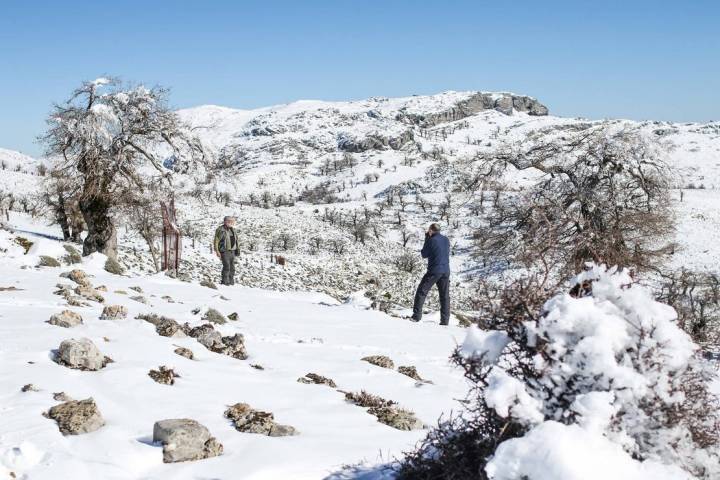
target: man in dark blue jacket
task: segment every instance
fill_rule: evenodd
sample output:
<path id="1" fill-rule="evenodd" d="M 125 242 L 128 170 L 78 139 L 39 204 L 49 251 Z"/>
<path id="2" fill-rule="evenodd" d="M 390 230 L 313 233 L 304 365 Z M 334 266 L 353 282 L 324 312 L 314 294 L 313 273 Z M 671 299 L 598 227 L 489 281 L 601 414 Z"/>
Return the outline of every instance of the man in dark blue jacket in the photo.
<path id="1" fill-rule="evenodd" d="M 449 262 L 450 246 L 448 238 L 440 233 L 440 227 L 433 222 L 425 234 L 425 240 L 421 253 L 422 257 L 428 259 L 428 268 L 419 285 L 414 299 L 413 314 L 411 318 L 414 321 L 420 321 L 422 317 L 422 309 L 427 295 L 433 286 L 437 284 L 441 309 L 440 325 L 448 325 L 450 312 L 449 301 L 449 281 L 450 271 Z"/>

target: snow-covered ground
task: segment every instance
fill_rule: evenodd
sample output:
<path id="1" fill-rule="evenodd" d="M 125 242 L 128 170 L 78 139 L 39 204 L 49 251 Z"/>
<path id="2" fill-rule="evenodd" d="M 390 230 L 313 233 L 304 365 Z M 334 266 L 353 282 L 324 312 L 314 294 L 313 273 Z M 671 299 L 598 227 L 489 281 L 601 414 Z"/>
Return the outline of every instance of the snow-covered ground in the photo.
<path id="1" fill-rule="evenodd" d="M 90 275 L 93 286 L 107 286 L 106 304 L 123 304 L 130 310 L 126 320 L 99 320 L 102 304 L 71 309 L 83 316 L 84 325 L 68 329 L 45 323 L 51 315 L 67 308 L 64 299 L 53 294 L 57 283 L 73 283 L 58 276 L 71 267 L 35 267 L 40 254 L 57 255 L 60 242 L 27 232 L 33 228 L 38 234 L 53 235 L 60 233 L 24 222 L 22 236 L 36 243 L 27 255 L 12 239 L 16 236 L 0 230 L 0 339 L 0 465 L 20 478 L 38 479 L 77 478 L 129 479 L 140 478 L 241 478 L 245 479 L 322 478 L 344 465 L 365 459 L 373 463 L 399 455 L 423 436 L 424 430 L 399 431 L 378 422 L 362 408 L 346 402 L 342 391 L 367 390 L 413 410 L 424 423 L 433 426 L 440 415 L 457 407 L 455 399 L 463 397 L 466 387 L 459 372 L 449 365 L 448 356 L 464 336 L 463 328 L 438 326 L 435 314 L 416 324 L 364 309 L 363 302 L 342 304 L 324 294 L 271 292 L 238 286 L 216 290 L 158 275 L 121 277 L 104 271 L 102 257 L 87 258 L 80 267 Z M 192 338 L 168 338 L 157 335 L 152 324 L 133 318 L 140 313 L 155 313 L 195 325 L 202 323 L 193 309 L 212 307 L 227 315 L 236 311 L 239 319 L 217 327 L 224 335 L 243 333 L 250 358 L 243 361 L 206 350 Z M 164 418 L 187 418 L 198 420 L 225 446 L 224 455 L 199 462 L 163 465 L 161 448 L 151 444 L 153 423 Z M 99 431 L 77 436 L 62 436 L 54 421 L 40 415 L 54 404 L 53 393 L 61 391 L 75 399 L 94 398 L 107 423 Z M 275 414 L 276 421 L 294 426 L 301 432 L 298 436 L 275 438 L 237 432 L 223 415 L 226 408 L 239 401 Z M 98 372 L 72 370 L 55 363 L 50 357 L 63 339 L 88 337 L 115 362 Z M 429 383 L 421 383 L 394 371 L 359 360 L 367 355 L 387 355 L 398 365 L 413 365 Z M 173 386 L 157 384 L 148 376 L 148 371 L 161 365 L 173 366 L 181 376 Z M 338 388 L 296 382 L 309 371 L 333 378 Z M 150 304 L 139 303 L 116 291 L 129 292 L 138 285 Z M 179 345 L 193 350 L 196 360 L 189 360 L 172 352 Z M 39 391 L 20 392 L 25 384 L 33 384 Z"/>

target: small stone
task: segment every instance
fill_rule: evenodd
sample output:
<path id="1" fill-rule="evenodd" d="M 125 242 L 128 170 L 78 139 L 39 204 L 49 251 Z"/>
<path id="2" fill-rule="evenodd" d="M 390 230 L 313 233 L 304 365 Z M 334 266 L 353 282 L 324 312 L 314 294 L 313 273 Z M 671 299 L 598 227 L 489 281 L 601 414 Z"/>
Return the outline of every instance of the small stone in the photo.
<path id="1" fill-rule="evenodd" d="M 59 267 L 62 265 L 61 264 L 58 260 L 53 257 L 44 255 L 40 255 L 38 266 L 45 267 Z"/>
<path id="2" fill-rule="evenodd" d="M 172 297 L 168 296 L 169 295 L 165 295 L 160 298 L 170 303 L 175 303 L 175 302 Z"/>
<path id="3" fill-rule="evenodd" d="M 78 285 L 75 290 L 76 294 L 83 298 L 100 303 L 104 303 L 105 301 L 104 297 L 96 290 L 90 286 Z"/>
<path id="4" fill-rule="evenodd" d="M 160 442 L 163 446 L 163 463 L 169 463 L 198 460 L 221 455 L 223 451 L 222 445 L 209 433 L 208 429 L 193 419 L 168 419 L 155 422 L 153 429 L 153 442 Z"/>
<path id="5" fill-rule="evenodd" d="M 116 260 L 112 258 L 108 258 L 105 263 L 104 268 L 107 272 L 118 275 L 124 274 L 124 269 L 122 265 Z"/>
<path id="6" fill-rule="evenodd" d="M 301 383 L 310 384 L 317 384 L 326 385 L 335 389 L 337 386 L 333 380 L 329 378 L 313 373 L 309 373 L 302 377 L 296 380 Z"/>
<path id="7" fill-rule="evenodd" d="M 82 258 L 80 253 L 73 245 L 64 244 L 63 246 L 67 253 L 67 255 L 63 256 L 62 259 L 65 263 L 69 264 L 77 264 L 82 262 Z"/>
<path id="8" fill-rule="evenodd" d="M 109 357 L 103 356 L 99 350 L 91 340 L 87 338 L 82 338 L 78 340 L 74 339 L 64 340 L 59 347 L 56 358 L 56 362 L 69 368 L 94 371 L 99 370 L 112 361 Z"/>
<path id="9" fill-rule="evenodd" d="M 139 286 L 132 286 L 127 288 L 141 294 L 144 293 L 143 289 Z"/>
<path id="10" fill-rule="evenodd" d="M 38 392 L 39 390 L 32 384 L 26 384 L 21 388 L 21 392 L 30 392 L 30 391 L 34 392 Z"/>
<path id="11" fill-rule="evenodd" d="M 298 433 L 293 426 L 277 424 L 272 413 L 256 410 L 245 403 L 237 403 L 226 410 L 224 414 L 226 418 L 230 419 L 236 429 L 241 432 L 262 434 L 270 436 L 282 436 L 295 435 Z"/>
<path id="12" fill-rule="evenodd" d="M 79 269 L 73 269 L 65 275 L 61 275 L 68 278 L 79 285 L 84 286 L 90 286 L 91 284 L 87 275 L 83 270 Z"/>
<path id="13" fill-rule="evenodd" d="M 394 363 L 389 357 L 382 355 L 375 355 L 373 356 L 368 356 L 361 359 L 361 360 L 383 368 L 394 369 Z"/>
<path id="14" fill-rule="evenodd" d="M 124 295 L 128 295 L 128 292 L 124 290 L 115 290 L 114 293 Z"/>
<path id="15" fill-rule="evenodd" d="M 65 310 L 59 313 L 53 314 L 47 322 L 49 324 L 61 327 L 68 328 L 74 327 L 83 324 L 82 317 L 77 313 L 70 310 Z"/>
<path id="16" fill-rule="evenodd" d="M 108 305 L 103 308 L 103 310 L 99 320 L 117 320 L 126 318 L 128 312 L 126 307 L 122 305 Z"/>
<path id="17" fill-rule="evenodd" d="M 96 286 L 95 290 L 100 292 L 104 292 L 104 293 L 108 291 L 108 288 L 104 285 L 102 285 L 97 287 Z"/>
<path id="18" fill-rule="evenodd" d="M 244 360 L 248 358 L 248 354 L 244 342 L 244 336 L 238 332 L 236 335 L 222 337 L 221 340 L 224 346 L 223 350 L 220 352 L 240 360 Z"/>
<path id="19" fill-rule="evenodd" d="M 419 375 L 415 366 L 399 366 L 398 368 L 398 372 L 411 378 L 418 381 L 422 381 L 423 380 Z"/>
<path id="20" fill-rule="evenodd" d="M 258 364 L 251 364 L 250 366 L 255 369 L 260 370 L 265 370 L 265 369 L 262 365 Z"/>
<path id="21" fill-rule="evenodd" d="M 73 400 L 71 397 L 64 392 L 56 392 L 54 393 L 53 394 L 53 399 L 57 401 L 64 402 L 70 401 Z"/>
<path id="22" fill-rule="evenodd" d="M 150 370 L 148 374 L 155 382 L 168 385 L 174 385 L 175 378 L 179 378 L 179 375 L 171 368 L 164 366 L 160 366 L 158 370 Z"/>
<path id="23" fill-rule="evenodd" d="M 422 429 L 424 426 L 422 422 L 417 418 L 413 412 L 396 406 L 392 406 L 388 407 L 372 407 L 368 409 L 368 413 L 375 416 L 378 420 L 378 421 L 395 429 L 406 431 L 418 429 Z"/>
<path id="24" fill-rule="evenodd" d="M 239 317 L 237 312 L 233 312 L 227 316 L 228 319 L 232 321 L 237 321 Z"/>
<path id="25" fill-rule="evenodd" d="M 179 347 L 174 350 L 174 353 L 189 359 L 192 360 L 194 359 L 194 355 L 192 351 L 192 350 L 183 347 Z"/>
<path id="26" fill-rule="evenodd" d="M 204 279 L 200 281 L 200 285 L 209 288 L 218 290 L 217 289 L 218 287 L 217 286 L 212 280 L 208 279 Z"/>
<path id="27" fill-rule="evenodd" d="M 202 318 L 202 321 L 208 322 L 216 324 L 225 324 L 227 321 L 224 315 L 221 314 L 217 309 L 209 308 Z"/>
<path id="28" fill-rule="evenodd" d="M 63 435 L 74 435 L 91 432 L 97 430 L 105 424 L 104 420 L 99 411 L 92 397 L 87 399 L 78 401 L 71 400 L 53 407 L 47 413 L 47 417 L 56 421 L 60 431 Z"/>
<path id="29" fill-rule="evenodd" d="M 145 304 L 148 304 L 148 302 L 147 298 L 141 295 L 136 295 L 138 296 L 131 296 L 130 299 L 137 302 Z"/>

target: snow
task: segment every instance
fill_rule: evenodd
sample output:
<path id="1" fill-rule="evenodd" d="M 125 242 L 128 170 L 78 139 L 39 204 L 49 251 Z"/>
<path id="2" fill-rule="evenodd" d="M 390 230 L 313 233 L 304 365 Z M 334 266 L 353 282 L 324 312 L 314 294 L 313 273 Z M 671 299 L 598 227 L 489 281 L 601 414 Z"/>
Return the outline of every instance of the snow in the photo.
<path id="1" fill-rule="evenodd" d="M 52 314 L 67 308 L 61 298 L 52 294 L 56 283 L 71 283 L 58 276 L 65 268 L 34 268 L 36 254 L 59 254 L 60 242 L 45 237 L 59 232 L 22 218 L 23 236 L 36 243 L 27 255 L 11 241 L 14 235 L 0 229 L 0 256 L 1 286 L 22 289 L 0 292 L 0 400 L 0 458 L 4 467 L 22 478 L 125 478 L 322 478 L 345 464 L 366 460 L 375 462 L 409 449 L 426 433 L 422 430 L 405 432 L 380 424 L 362 408 L 346 403 L 342 393 L 322 385 L 304 385 L 295 380 L 312 371 L 333 378 L 342 391 L 368 390 L 413 410 L 427 425 L 454 408 L 467 387 L 459 372 L 451 367 L 447 360 L 463 330 L 429 323 L 416 324 L 362 308 L 359 302 L 344 305 L 325 295 L 311 292 L 275 292 L 236 286 L 215 290 L 161 276 L 115 276 L 103 271 L 104 256 L 97 254 L 85 259 L 81 267 L 89 274 L 94 285 L 107 285 L 106 304 L 124 304 L 130 309 L 127 320 L 98 320 L 102 305 L 72 309 L 81 314 L 86 324 L 69 330 L 44 323 Z M 225 335 L 244 333 L 250 358 L 244 362 L 208 351 L 191 338 L 158 337 L 151 324 L 133 318 L 141 312 L 153 312 L 196 325 L 202 323 L 192 309 L 213 307 L 226 314 L 237 311 L 240 320 L 216 327 Z M 154 421 L 178 417 L 190 417 L 207 426 L 225 447 L 225 453 L 217 458 L 180 464 L 163 464 L 160 448 L 150 443 Z M 99 430 L 85 435 L 62 437 L 53 421 L 40 415 L 55 403 L 51 394 L 62 390 L 77 400 L 93 396 L 107 424 Z M 241 401 L 274 413 L 277 421 L 295 426 L 301 433 L 297 437 L 272 438 L 236 432 L 222 414 L 227 406 Z M 98 372 L 74 371 L 55 364 L 50 357 L 63 339 L 88 337 L 115 362 Z M 434 384 L 420 384 L 398 373 L 362 362 L 362 356 L 387 354 L 399 365 L 413 365 Z M 160 365 L 173 366 L 181 376 L 174 386 L 155 384 L 146 373 Z M 117 291 L 140 285 L 151 305 L 137 303 Z M 194 362 L 172 353 L 176 345 L 192 349 L 196 356 Z M 20 392 L 20 386 L 32 382 L 40 392 Z M 256 370 L 249 365 L 261 364 L 266 370 Z M 161 298 L 169 294 L 175 303 Z"/>
<path id="2" fill-rule="evenodd" d="M 487 466 L 486 471 L 491 480 L 516 480 L 524 477 L 530 480 L 605 480 L 609 479 L 636 480 L 689 480 L 694 478 L 677 467 L 664 465 L 653 461 L 637 462 L 618 445 L 601 436 L 575 425 L 565 425 L 549 420 L 536 427 L 523 437 L 506 441 L 500 444 L 494 456 Z"/>

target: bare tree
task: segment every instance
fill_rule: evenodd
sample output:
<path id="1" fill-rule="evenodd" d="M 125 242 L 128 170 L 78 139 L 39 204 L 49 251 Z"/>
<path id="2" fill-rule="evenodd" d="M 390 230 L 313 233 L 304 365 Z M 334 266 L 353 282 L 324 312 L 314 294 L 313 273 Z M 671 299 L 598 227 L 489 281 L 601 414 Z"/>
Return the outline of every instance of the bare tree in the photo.
<path id="1" fill-rule="evenodd" d="M 49 127 L 42 139 L 46 147 L 46 155 L 60 159 L 51 167 L 55 174 L 64 177 L 79 193 L 79 207 L 89 230 L 83 246 L 83 255 L 100 252 L 114 258 L 117 254 L 117 240 L 116 229 L 111 212 L 128 198 L 148 192 L 150 188 L 169 187 L 172 171 L 165 167 L 160 152 L 170 150 L 176 160 L 173 168 L 183 169 L 204 155 L 202 146 L 167 105 L 167 90 L 159 87 L 149 89 L 142 86 L 126 89 L 118 80 L 101 78 L 91 82 L 84 82 L 64 104 L 55 105 L 47 121 Z"/>
<path id="2" fill-rule="evenodd" d="M 673 227 L 673 215 L 669 207 L 668 172 L 658 147 L 636 130 L 618 130 L 603 124 L 557 134 L 541 142 L 531 136 L 519 145 L 492 153 L 490 173 L 497 174 L 509 165 L 519 170 L 535 169 L 543 175 L 531 189 L 497 196 L 497 205 L 487 216 L 487 225 L 476 235 L 479 255 L 487 262 L 518 263 L 525 266 L 537 265 L 537 258 L 546 258 L 553 271 L 563 276 L 581 269 L 585 261 L 591 260 L 612 265 L 652 268 L 670 249 L 667 238 Z"/>
<path id="3" fill-rule="evenodd" d="M 160 271 L 159 252 L 159 247 L 158 242 L 161 237 L 163 224 L 160 209 L 154 202 L 147 198 L 143 197 L 137 197 L 128 201 L 126 208 L 128 226 L 138 234 L 147 243 L 156 273 Z"/>

